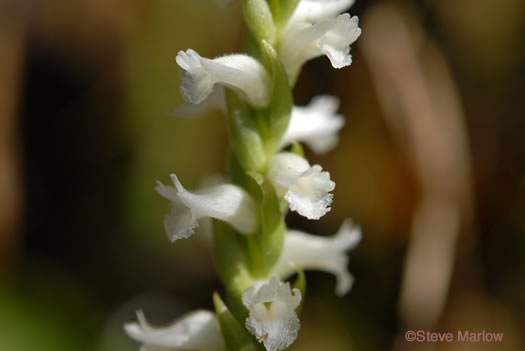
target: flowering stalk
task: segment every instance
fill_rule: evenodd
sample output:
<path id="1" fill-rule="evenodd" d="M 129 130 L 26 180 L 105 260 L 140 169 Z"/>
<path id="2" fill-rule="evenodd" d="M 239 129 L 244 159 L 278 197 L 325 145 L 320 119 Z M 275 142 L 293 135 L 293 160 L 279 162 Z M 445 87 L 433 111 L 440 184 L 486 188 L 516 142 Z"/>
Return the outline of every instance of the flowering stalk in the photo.
<path id="1" fill-rule="evenodd" d="M 336 114 L 338 98 L 327 96 L 315 97 L 307 107 L 293 106 L 292 88 L 303 63 L 312 58 L 325 54 L 336 69 L 351 64 L 350 46 L 360 34 L 357 18 L 341 13 L 353 4 L 351 0 L 242 0 L 243 12 L 248 29 L 246 45 L 247 54 L 232 54 L 212 59 L 204 58 L 192 49 L 179 52 L 176 60 L 183 72 L 181 92 L 187 103 L 178 109 L 178 113 L 198 114 L 199 109 L 218 108 L 226 110 L 231 138 L 230 182 L 206 187 L 195 191 L 186 190 L 175 175 L 171 175 L 174 187 L 158 183 L 156 191 L 171 202 L 171 211 L 165 218 L 165 226 L 169 239 L 173 241 L 190 237 L 201 220 L 213 219 L 213 242 L 218 273 L 230 297 L 227 306 L 217 293 L 213 297 L 216 312 L 198 311 L 184 317 L 167 328 L 152 328 L 140 311 L 138 323 L 127 324 L 124 329 L 133 338 L 143 344 L 142 350 L 266 350 L 270 351 L 285 350 L 297 338 L 300 327 L 299 315 L 305 295 L 306 282 L 303 269 L 316 269 L 332 273 L 337 277 L 336 293 L 341 296 L 349 291 L 354 280 L 347 269 L 347 251 L 357 245 L 361 237 L 360 230 L 347 221 L 333 238 L 325 238 L 287 229 L 284 219 L 288 209 L 316 221 L 330 211 L 335 184 L 321 166 L 308 164 L 299 142 L 303 142 L 315 152 L 326 153 L 338 143 L 337 134 L 344 124 L 344 117 Z M 283 280 L 295 273 L 299 274 L 293 285 Z M 290 151 L 282 150 L 292 144 Z"/>

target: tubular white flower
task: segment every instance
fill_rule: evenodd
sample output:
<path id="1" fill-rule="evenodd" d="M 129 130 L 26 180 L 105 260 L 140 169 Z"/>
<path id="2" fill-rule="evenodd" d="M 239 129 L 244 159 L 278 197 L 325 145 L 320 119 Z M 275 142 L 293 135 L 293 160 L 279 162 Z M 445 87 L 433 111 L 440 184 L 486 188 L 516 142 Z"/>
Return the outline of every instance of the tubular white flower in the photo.
<path id="1" fill-rule="evenodd" d="M 300 0 L 298 5 L 288 23 L 289 26 L 301 21 L 313 22 L 317 22 L 324 19 L 332 18 L 345 11 L 351 7 L 354 3 L 354 0 Z"/>
<path id="2" fill-rule="evenodd" d="M 320 270 L 335 274 L 337 281 L 335 293 L 340 296 L 345 294 L 351 289 L 354 279 L 347 269 L 349 259 L 345 252 L 350 250 L 357 246 L 361 239 L 361 232 L 359 227 L 353 225 L 351 220 L 347 219 L 343 223 L 337 233 L 331 237 L 321 237 L 295 230 L 290 230 L 286 232 L 283 250 L 279 260 L 272 272 L 283 280 L 296 272 L 294 264 L 305 270 Z"/>
<path id="3" fill-rule="evenodd" d="M 171 177 L 175 187 L 167 186 L 158 181 L 156 191 L 164 197 L 170 200 L 172 204 L 170 214 L 166 216 L 164 222 L 166 231 L 170 240 L 175 241 L 182 238 L 187 238 L 194 233 L 194 228 L 198 226 L 198 218 L 209 217 L 221 220 L 227 222 L 240 232 L 245 233 L 250 233 L 254 231 L 256 223 L 255 206 L 250 196 L 241 188 L 231 184 L 222 184 L 202 189 L 193 193 L 186 190 L 175 175 L 171 173 Z"/>
<path id="4" fill-rule="evenodd" d="M 133 339 L 142 343 L 141 351 L 175 351 L 184 350 L 207 351 L 217 351 L 224 350 L 225 346 L 218 321 L 214 313 L 203 310 L 199 310 L 186 315 L 174 322 L 169 326 L 162 328 L 155 328 L 149 325 L 142 311 L 137 311 L 138 323 L 128 323 L 124 325 L 125 332 Z"/>
<path id="5" fill-rule="evenodd" d="M 247 55 L 241 54 L 237 54 L 227 55 L 213 59 L 204 58 L 192 49 L 189 49 L 185 52 L 180 50 L 176 58 L 177 64 L 184 70 L 183 83 L 180 88 L 181 93 L 186 101 L 194 104 L 198 104 L 205 100 L 212 91 L 215 84 L 217 83 L 235 90 L 244 98 L 254 106 L 259 107 L 263 107 L 267 105 L 269 101 L 269 95 L 268 88 L 269 76 L 262 64 L 255 59 Z"/>
<path id="6" fill-rule="evenodd" d="M 330 176 L 328 172 L 323 172 L 321 166 L 317 165 L 312 166 L 303 158 L 297 155 L 287 152 L 283 152 L 276 155 L 271 159 L 268 174 L 269 179 L 273 184 L 278 194 L 283 195 L 289 204 L 291 210 L 295 211 L 309 219 L 318 219 L 330 211 L 330 205 L 334 196 L 328 192 L 335 190 L 335 183 L 330 180 Z"/>
<path id="7" fill-rule="evenodd" d="M 339 101 L 336 96 L 321 95 L 313 98 L 309 105 L 303 107 L 295 106 L 292 109 L 291 118 L 288 127 L 281 140 L 281 148 L 293 141 L 305 142 L 314 152 L 321 154 L 328 152 L 336 146 L 339 140 L 338 133 L 345 123 L 344 117 L 336 112 L 339 106 Z"/>
<path id="8" fill-rule="evenodd" d="M 358 18 L 345 13 L 333 18 L 321 20 L 313 24 L 305 21 L 299 21 L 287 26 L 283 34 L 280 52 L 283 63 L 289 75 L 295 75 L 306 61 L 320 56 L 325 55 L 330 59 L 331 63 L 334 68 L 341 68 L 350 65 L 352 61 L 350 53 L 350 45 L 361 35 L 361 30 L 358 26 Z"/>
<path id="9" fill-rule="evenodd" d="M 244 305 L 249 311 L 249 315 L 246 321 L 246 328 L 256 337 L 258 341 L 263 343 L 266 349 L 270 351 L 283 350 L 293 343 L 297 337 L 300 326 L 299 320 L 295 310 L 299 305 L 301 300 L 301 293 L 297 288 L 291 289 L 289 283 L 283 283 L 276 277 L 274 276 L 267 281 L 258 282 L 246 290 L 242 295 L 242 300 Z"/>

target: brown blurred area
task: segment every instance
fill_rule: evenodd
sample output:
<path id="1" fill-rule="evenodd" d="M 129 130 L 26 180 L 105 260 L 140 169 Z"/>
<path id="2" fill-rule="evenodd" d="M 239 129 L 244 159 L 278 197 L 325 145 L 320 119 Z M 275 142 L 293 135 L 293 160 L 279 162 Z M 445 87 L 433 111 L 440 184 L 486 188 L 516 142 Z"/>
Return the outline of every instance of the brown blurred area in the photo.
<path id="1" fill-rule="evenodd" d="M 120 326 L 140 307 L 158 323 L 166 322 L 193 308 L 211 308 L 211 292 L 222 289 L 215 275 L 210 248 L 195 238 L 173 245 L 167 241 L 161 225 L 167 205 L 154 191 L 154 184 L 174 171 L 190 189 L 197 187 L 204 176 L 225 171 L 228 139 L 225 117 L 218 113 L 193 120 L 174 117 L 170 111 L 182 101 L 178 89 L 180 73 L 174 59 L 179 50 L 191 48 L 208 57 L 240 51 L 244 28 L 239 3 L 214 1 L 0 0 L 0 350 L 135 350 L 139 347 L 125 337 Z M 362 226 L 364 240 L 351 255 L 350 269 L 357 279 L 354 289 L 341 300 L 333 296 L 334 277 L 317 272 L 307 273 L 309 287 L 300 334 L 294 350 L 520 350 L 524 348 L 525 284 L 525 130 L 524 107 L 525 77 L 525 5 L 521 0 L 485 1 L 386 1 L 358 0 L 349 13 L 359 16 L 363 35 L 352 48 L 353 65 L 335 71 L 324 57 L 306 64 L 295 89 L 296 104 L 305 104 L 316 94 L 337 94 L 347 120 L 338 148 L 323 157 L 307 151 L 309 159 L 329 171 L 337 185 L 332 213 L 313 223 L 290 214 L 289 226 L 322 235 L 332 234 L 344 218 L 351 217 Z M 465 330 L 505 332 L 503 344 L 409 343 L 402 338 L 407 329 L 445 331 Z"/>
<path id="2" fill-rule="evenodd" d="M 20 180 L 19 148 L 18 129 L 16 125 L 21 84 L 22 67 L 24 60 L 25 22 L 17 16 L 15 6 L 10 2 L 4 2 L 0 14 L 0 46 L 2 53 L 0 57 L 0 107 L 0 198 L 2 202 L 0 214 L 0 256 L 3 261 L 7 261 L 15 250 L 13 246 L 20 227 L 20 222 L 22 203 L 22 188 Z"/>

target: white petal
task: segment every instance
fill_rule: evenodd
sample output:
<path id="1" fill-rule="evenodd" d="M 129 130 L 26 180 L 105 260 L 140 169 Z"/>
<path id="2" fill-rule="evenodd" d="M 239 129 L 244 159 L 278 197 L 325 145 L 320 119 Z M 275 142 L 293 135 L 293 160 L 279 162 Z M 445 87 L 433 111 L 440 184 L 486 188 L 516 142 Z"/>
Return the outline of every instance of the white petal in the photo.
<path id="1" fill-rule="evenodd" d="M 200 240 L 210 247 L 212 246 L 213 242 L 213 223 L 211 218 L 207 217 L 199 218 L 199 223 L 198 236 Z M 228 182 L 228 179 L 224 175 L 220 174 L 212 174 L 204 177 L 200 183 L 200 188 L 206 188 L 219 185 Z"/>
<path id="2" fill-rule="evenodd" d="M 155 328 L 149 325 L 141 311 L 137 311 L 138 323 L 128 323 L 123 326 L 127 334 L 136 341 L 143 343 L 143 350 L 148 351 L 158 350 L 175 351 L 179 350 L 212 351 L 219 351 L 225 348 L 218 321 L 214 313 L 202 310 L 193 312 L 184 316 L 167 327 L 161 328 Z"/>
<path id="3" fill-rule="evenodd" d="M 255 59 L 247 55 L 238 54 L 227 55 L 213 59 L 204 58 L 192 49 L 188 49 L 186 52 L 180 51 L 177 56 L 176 60 L 179 66 L 184 70 L 183 83 L 180 88 L 182 94 L 186 101 L 195 104 L 202 103 L 213 90 L 213 86 L 217 83 L 235 90 L 249 102 L 256 107 L 263 107 L 267 105 L 269 100 L 268 88 L 269 76 L 262 64 Z"/>
<path id="4" fill-rule="evenodd" d="M 350 45 L 361 35 L 361 30 L 358 26 L 358 18 L 345 13 L 332 19 L 328 19 L 312 24 L 305 22 L 298 22 L 289 27 L 283 34 L 281 49 L 281 57 L 284 65 L 288 73 L 292 75 L 296 74 L 302 65 L 308 60 L 323 55 L 327 55 L 331 62 L 333 68 L 341 68 L 350 65 L 352 61 L 350 53 Z"/>
<path id="5" fill-rule="evenodd" d="M 346 294 L 351 288 L 354 279 L 347 269 L 348 261 L 349 260 L 345 252 L 356 247 L 361 239 L 361 232 L 359 228 L 353 225 L 351 220 L 345 220 L 341 226 L 337 234 L 331 237 L 321 237 L 294 230 L 287 231 L 285 235 L 285 240 L 283 250 L 280 258 L 274 269 L 273 273 L 283 279 L 295 273 L 292 263 L 297 265 L 305 270 L 319 270 L 328 272 L 333 274 L 337 277 L 336 294 L 340 296 Z"/>
<path id="6" fill-rule="evenodd" d="M 328 152 L 336 146 L 339 140 L 338 133 L 345 123 L 344 117 L 336 112 L 339 106 L 339 100 L 336 96 L 321 95 L 313 98 L 309 105 L 303 107 L 295 106 L 292 109 L 291 118 L 288 127 L 281 140 L 281 148 L 293 141 L 305 142 L 313 151 L 320 154 Z"/>
<path id="7" fill-rule="evenodd" d="M 334 182 L 330 180 L 330 176 L 328 172 L 323 172 L 321 166 L 315 165 L 310 167 L 309 163 L 303 158 L 297 155 L 286 152 L 275 155 L 271 160 L 268 173 L 269 178 L 275 187 L 278 194 L 285 197 L 289 204 L 291 210 L 295 211 L 309 219 L 319 219 L 331 210 L 330 205 L 334 196 L 330 192 L 334 190 L 335 186 Z"/>
<path id="8" fill-rule="evenodd" d="M 354 0 L 301 0 L 289 21 L 289 25 L 301 21 L 317 22 L 321 20 L 334 17 L 350 8 L 354 4 Z"/>
<path id="9" fill-rule="evenodd" d="M 194 228 L 198 226 L 197 219 L 205 217 L 209 217 L 221 220 L 227 222 L 240 232 L 245 233 L 250 233 L 254 231 L 256 223 L 255 210 L 255 206 L 250 196 L 241 188 L 231 184 L 223 184 L 205 188 L 195 192 L 188 192 L 182 185 L 173 173 L 171 177 L 175 187 L 166 186 L 159 182 L 156 189 L 162 196 L 172 201 L 172 206 L 170 214 L 165 219 L 165 226 L 169 239 L 173 241 L 191 236 L 194 232 Z"/>
<path id="10" fill-rule="evenodd" d="M 244 292 L 242 296 L 243 305 L 249 310 L 249 315 L 246 321 L 246 328 L 256 337 L 259 342 L 262 342 L 268 351 L 283 350 L 293 343 L 297 336 L 300 327 L 300 323 L 295 310 L 299 306 L 301 299 L 301 292 L 297 289 L 291 290 L 289 283 L 282 283 L 279 279 L 274 276 L 268 281 L 258 282 Z"/>

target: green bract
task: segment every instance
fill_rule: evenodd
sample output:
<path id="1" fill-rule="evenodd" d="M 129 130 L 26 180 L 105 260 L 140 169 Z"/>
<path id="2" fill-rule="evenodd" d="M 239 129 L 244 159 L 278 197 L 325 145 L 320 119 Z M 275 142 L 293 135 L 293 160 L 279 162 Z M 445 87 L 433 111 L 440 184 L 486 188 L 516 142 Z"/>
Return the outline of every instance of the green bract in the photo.
<path id="1" fill-rule="evenodd" d="M 254 37 L 259 41 L 265 40 L 271 43 L 275 42 L 276 30 L 271 11 L 266 0 L 243 0 L 242 2 L 243 12 L 246 23 Z"/>
<path id="2" fill-rule="evenodd" d="M 234 295 L 239 296 L 247 288 L 251 285 L 253 281 L 249 269 L 250 262 L 247 253 L 248 244 L 246 238 L 235 232 L 235 230 L 223 222 L 219 221 L 214 221 L 213 229 L 214 233 L 214 248 L 217 264 L 217 268 L 220 278 L 225 284 L 229 292 Z"/>
<path id="3" fill-rule="evenodd" d="M 215 310 L 227 348 L 228 350 L 251 351 L 263 351 L 264 349 L 261 344 L 257 344 L 253 338 L 244 327 L 244 325 L 240 325 L 238 321 L 225 304 L 218 293 L 213 293 L 213 299 Z"/>
<path id="4" fill-rule="evenodd" d="M 253 237 L 255 243 L 256 251 L 254 254 L 258 256 L 256 263 L 253 267 L 253 274 L 257 277 L 267 277 L 280 255 L 283 243 L 284 235 L 284 220 L 281 215 L 279 203 L 279 199 L 276 194 L 272 184 L 261 176 L 251 173 L 251 175 L 259 187 L 259 212 L 260 224 L 259 229 Z"/>
<path id="5" fill-rule="evenodd" d="M 264 139 L 266 152 L 271 157 L 276 151 L 282 137 L 288 125 L 290 118 L 293 102 L 293 98 L 287 75 L 282 65 L 279 60 L 276 50 L 267 42 L 263 40 L 262 44 L 267 60 L 270 62 L 272 81 L 270 89 L 270 95 L 271 103 L 268 109 L 264 115 L 267 126 L 266 134 Z"/>
<path id="6" fill-rule="evenodd" d="M 232 151 L 243 169 L 248 170 L 262 171 L 266 166 L 267 158 L 263 141 L 259 132 L 257 123 L 256 112 L 254 109 L 250 108 L 248 104 L 241 100 L 239 96 L 234 92 L 226 88 L 226 98 L 228 109 L 230 132 L 232 147 Z"/>

